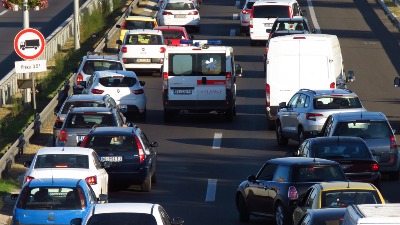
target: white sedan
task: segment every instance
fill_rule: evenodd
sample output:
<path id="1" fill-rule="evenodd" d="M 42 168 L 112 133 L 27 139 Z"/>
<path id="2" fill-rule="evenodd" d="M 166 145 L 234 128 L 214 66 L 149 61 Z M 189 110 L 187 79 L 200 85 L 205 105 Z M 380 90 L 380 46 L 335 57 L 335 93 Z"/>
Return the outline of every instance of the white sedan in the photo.
<path id="1" fill-rule="evenodd" d="M 38 150 L 32 161 L 28 161 L 24 162 L 24 166 L 29 168 L 24 176 L 24 183 L 32 179 L 49 178 L 78 178 L 85 179 L 91 186 L 98 199 L 101 194 L 108 194 L 108 175 L 105 169 L 110 166 L 110 162 L 101 162 L 96 152 L 92 148 L 72 147 L 45 147 Z"/>

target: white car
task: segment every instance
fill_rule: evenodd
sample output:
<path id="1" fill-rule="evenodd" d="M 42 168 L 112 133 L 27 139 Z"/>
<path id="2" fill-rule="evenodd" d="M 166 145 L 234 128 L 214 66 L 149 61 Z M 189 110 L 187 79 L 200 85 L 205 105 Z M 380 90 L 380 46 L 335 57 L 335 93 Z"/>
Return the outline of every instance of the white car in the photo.
<path id="1" fill-rule="evenodd" d="M 84 225 L 111 224 L 125 224 L 130 221 L 135 221 L 135 223 L 129 223 L 127 224 L 131 224 L 162 225 L 168 224 L 175 225 L 181 225 L 184 223 L 183 219 L 179 217 L 175 217 L 170 219 L 166 211 L 162 206 L 158 204 L 148 203 L 109 203 L 103 204 L 92 205 L 85 217 L 83 219 L 81 224 Z"/>
<path id="2" fill-rule="evenodd" d="M 164 58 L 164 53 L 167 46 L 161 31 L 160 30 L 144 29 L 136 29 L 127 31 L 123 40 L 117 40 L 117 44 L 121 46 L 119 53 L 120 57 L 124 63 L 127 70 L 153 72 L 160 72 L 161 70 Z"/>
<path id="3" fill-rule="evenodd" d="M 169 0 L 163 2 L 156 16 L 159 25 L 170 26 L 183 26 L 187 28 L 193 28 L 197 34 L 200 30 L 200 14 L 198 10 L 198 6 L 191 0 Z"/>
<path id="4" fill-rule="evenodd" d="M 108 175 L 105 169 L 110 166 L 110 162 L 101 162 L 96 152 L 92 148 L 72 147 L 44 147 L 38 150 L 32 161 L 28 161 L 24 162 L 24 166 L 29 168 L 24 176 L 24 183 L 25 183 L 33 179 L 50 178 L 78 178 L 85 179 L 91 186 L 98 199 L 101 194 L 108 194 Z"/>
<path id="5" fill-rule="evenodd" d="M 93 74 L 90 78 L 86 88 L 83 91 L 84 94 L 97 94 L 104 95 L 108 94 L 113 98 L 119 107 L 124 113 L 127 116 L 134 115 L 138 115 L 140 120 L 146 120 L 146 109 L 147 99 L 143 87 L 146 83 L 143 81 L 139 81 L 137 75 L 132 71 L 127 71 L 117 70 L 115 71 L 98 71 Z"/>

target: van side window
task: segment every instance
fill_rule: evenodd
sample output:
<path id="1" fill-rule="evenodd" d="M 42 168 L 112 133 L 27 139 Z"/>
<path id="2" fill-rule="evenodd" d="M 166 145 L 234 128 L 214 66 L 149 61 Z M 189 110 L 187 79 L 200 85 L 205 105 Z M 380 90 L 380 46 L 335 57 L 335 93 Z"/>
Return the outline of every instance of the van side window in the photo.
<path id="1" fill-rule="evenodd" d="M 168 69 L 176 76 L 183 75 L 191 75 L 193 72 L 193 61 L 194 63 L 193 57 L 195 56 L 191 55 L 172 55 L 171 59 L 172 61 L 172 68 Z"/>

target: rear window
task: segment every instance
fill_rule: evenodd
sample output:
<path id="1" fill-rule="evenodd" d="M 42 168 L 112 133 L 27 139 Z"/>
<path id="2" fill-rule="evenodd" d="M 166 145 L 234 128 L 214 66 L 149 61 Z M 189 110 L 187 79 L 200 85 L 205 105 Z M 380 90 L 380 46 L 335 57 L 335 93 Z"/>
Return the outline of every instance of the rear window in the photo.
<path id="1" fill-rule="evenodd" d="M 188 10 L 195 9 L 194 5 L 191 3 L 178 2 L 176 3 L 168 3 L 165 8 L 167 10 Z"/>
<path id="2" fill-rule="evenodd" d="M 330 159 L 335 158 L 372 158 L 372 156 L 369 149 L 368 149 L 366 145 L 361 145 L 358 143 L 348 143 L 344 142 L 332 143 L 325 143 L 325 142 L 314 146 L 313 152 L 315 153 L 315 157 L 320 158 Z"/>
<path id="3" fill-rule="evenodd" d="M 374 139 L 391 138 L 393 135 L 391 129 L 386 121 L 353 121 L 349 122 L 342 122 L 338 123 L 336 127 L 334 132 L 334 136 L 351 136 L 360 137 L 364 139 Z"/>
<path id="4" fill-rule="evenodd" d="M 104 86 L 107 87 L 131 87 L 135 85 L 137 81 L 137 79 L 132 77 L 102 77 L 99 79 L 99 83 Z"/>
<path id="5" fill-rule="evenodd" d="M 81 168 L 88 169 L 89 167 L 89 159 L 88 155 L 72 154 L 47 154 L 43 155 L 38 155 L 36 159 L 34 168 Z"/>
<path id="6" fill-rule="evenodd" d="M 65 122 L 66 123 L 64 127 L 65 128 L 90 128 L 96 125 L 101 126 L 116 126 L 118 125 L 115 119 L 112 114 L 105 114 L 95 113 L 91 114 L 70 114 Z"/>
<path id="7" fill-rule="evenodd" d="M 289 6 L 268 5 L 257 5 L 259 6 L 255 6 L 253 10 L 253 17 L 256 18 L 290 18 L 289 10 Z"/>
<path id="8" fill-rule="evenodd" d="M 126 20 L 125 23 L 124 30 L 144 29 L 153 29 L 154 27 L 154 22 L 150 21 L 138 21 Z"/>
<path id="9" fill-rule="evenodd" d="M 169 67 L 169 71 L 171 76 L 201 76 L 205 75 L 210 76 L 225 76 L 226 69 L 226 59 L 224 54 L 170 54 L 169 59 L 170 60 Z"/>
<path id="10" fill-rule="evenodd" d="M 293 177 L 295 182 L 317 182 L 338 181 L 347 181 L 343 172 L 339 165 L 328 165 L 324 166 L 307 166 L 295 168 L 293 171 L 294 171 Z"/>
<path id="11" fill-rule="evenodd" d="M 134 136 L 108 135 L 88 135 L 85 141 L 85 147 L 90 148 L 92 148 L 96 150 L 96 152 L 107 152 L 111 151 L 124 152 L 129 152 L 136 151 L 138 150 L 135 138 Z"/>
<path id="12" fill-rule="evenodd" d="M 337 191 L 330 191 L 322 192 L 322 200 L 321 204 L 323 208 L 339 208 L 346 207 L 353 204 L 380 204 L 382 203 L 376 191 L 360 190 L 339 190 Z"/>
<path id="13" fill-rule="evenodd" d="M 87 60 L 84 65 L 82 70 L 85 74 L 92 75 L 95 71 L 114 70 L 123 70 L 123 67 L 121 63 L 113 61 L 101 61 L 91 60 Z"/>
<path id="14" fill-rule="evenodd" d="M 77 188 L 61 187 L 37 187 L 31 188 L 27 186 L 20 192 L 20 196 L 17 203 L 17 207 L 22 209 L 41 210 L 69 210 L 73 209 L 78 210 L 82 210 L 80 203 L 78 192 Z"/>
<path id="15" fill-rule="evenodd" d="M 66 102 L 64 105 L 61 113 L 63 114 L 67 114 L 71 107 L 71 106 L 78 107 L 106 107 L 106 106 L 104 102 L 92 102 L 86 101 L 84 102 L 80 101 L 68 101 L 70 102 Z"/>
<path id="16" fill-rule="evenodd" d="M 164 44 L 160 35 L 142 34 L 134 34 L 130 35 L 126 35 L 124 44 L 131 45 L 162 45 Z"/>
<path id="17" fill-rule="evenodd" d="M 166 39 L 184 39 L 185 37 L 184 33 L 182 31 L 176 30 L 162 30 L 163 36 Z"/>
<path id="18" fill-rule="evenodd" d="M 314 107 L 314 109 L 336 109 L 357 108 L 362 108 L 361 102 L 358 97 L 333 97 L 329 96 L 331 97 L 325 97 L 317 98 L 313 99 Z"/>
<path id="19" fill-rule="evenodd" d="M 154 216 L 150 214 L 138 213 L 105 213 L 103 214 L 95 214 L 91 216 L 87 223 L 87 225 L 100 225 L 119 224 L 140 225 L 158 225 Z"/>

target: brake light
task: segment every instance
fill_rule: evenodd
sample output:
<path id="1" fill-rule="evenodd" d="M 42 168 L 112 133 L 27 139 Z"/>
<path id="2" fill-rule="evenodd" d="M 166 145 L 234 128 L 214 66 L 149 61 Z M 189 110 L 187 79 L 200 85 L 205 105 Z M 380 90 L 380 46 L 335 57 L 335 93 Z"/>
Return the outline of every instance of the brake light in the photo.
<path id="1" fill-rule="evenodd" d="M 306 113 L 306 118 L 307 120 L 311 120 L 316 121 L 316 117 L 321 116 L 323 116 L 323 114 L 317 113 Z"/>
<path id="2" fill-rule="evenodd" d="M 139 156 L 139 162 L 141 163 L 143 162 L 145 157 L 142 145 L 140 141 L 137 136 L 135 136 L 135 140 L 138 148 Z"/>
<path id="3" fill-rule="evenodd" d="M 85 179 L 87 182 L 88 183 L 91 185 L 93 185 L 97 184 L 97 176 L 89 176 L 91 177 L 86 177 Z"/>
<path id="4" fill-rule="evenodd" d="M 226 88 L 227 90 L 231 90 L 232 86 L 232 82 L 231 79 L 232 77 L 230 72 L 226 72 Z"/>
<path id="5" fill-rule="evenodd" d="M 123 53 L 127 53 L 127 47 L 125 46 L 124 45 L 121 49 L 122 54 Z"/>
<path id="6" fill-rule="evenodd" d="M 172 15 L 172 13 L 167 11 L 163 11 L 163 13 L 161 14 L 166 15 Z"/>
<path id="7" fill-rule="evenodd" d="M 68 139 L 68 138 L 67 134 L 65 130 L 61 130 L 58 137 L 59 139 L 59 141 L 67 141 Z"/>
<path id="8" fill-rule="evenodd" d="M 121 27 L 122 30 L 125 28 L 126 22 L 125 20 L 123 24 Z"/>
<path id="9" fill-rule="evenodd" d="M 198 11 L 192 11 L 187 14 L 189 15 L 198 15 Z"/>
<path id="10" fill-rule="evenodd" d="M 167 92 L 168 90 L 168 72 L 163 72 L 163 92 Z"/>
<path id="11" fill-rule="evenodd" d="M 160 49 L 160 53 L 165 53 L 166 49 L 165 47 L 161 47 Z"/>
<path id="12" fill-rule="evenodd" d="M 266 106 L 269 107 L 270 105 L 270 85 L 268 84 L 266 84 Z"/>
<path id="13" fill-rule="evenodd" d="M 290 200 L 294 200 L 298 199 L 298 194 L 297 190 L 294 186 L 290 186 L 288 190 L 288 197 Z"/>
<path id="14" fill-rule="evenodd" d="M 80 85 L 80 82 L 83 81 L 83 76 L 80 72 L 77 76 L 76 81 L 77 85 Z"/>
<path id="15" fill-rule="evenodd" d="M 247 14 L 251 13 L 251 10 L 242 10 L 242 14 Z"/>
<path id="16" fill-rule="evenodd" d="M 78 194 L 80 202 L 81 208 L 84 209 L 86 208 L 86 204 L 85 195 L 81 187 L 78 187 Z"/>
<path id="17" fill-rule="evenodd" d="M 87 136 L 85 136 L 85 137 L 81 143 L 81 147 L 85 147 L 87 143 L 89 137 Z"/>
<path id="18" fill-rule="evenodd" d="M 140 94 L 143 94 L 144 92 L 144 90 L 143 89 L 139 89 L 137 90 L 132 90 L 133 95 L 134 94 L 138 94 L 136 95 Z"/>
<path id="19" fill-rule="evenodd" d="M 91 92 L 94 94 L 101 94 L 105 91 L 103 90 L 97 89 L 93 89 Z"/>
<path id="20" fill-rule="evenodd" d="M 379 165 L 377 163 L 373 163 L 375 164 L 372 164 L 372 171 L 374 172 L 378 172 L 379 170 Z"/>
<path id="21" fill-rule="evenodd" d="M 334 83 L 336 82 L 332 82 L 330 85 L 331 90 L 332 89 L 335 89 L 336 84 Z"/>
<path id="22" fill-rule="evenodd" d="M 122 60 L 125 64 L 127 61 L 127 59 L 126 58 L 122 58 Z"/>
<path id="23" fill-rule="evenodd" d="M 397 149 L 397 142 L 395 136 L 392 136 L 390 139 L 390 149 Z"/>
<path id="24" fill-rule="evenodd" d="M 25 177 L 24 183 L 31 181 L 31 180 L 36 179 L 34 177 L 30 176 L 26 176 L 26 179 Z"/>

